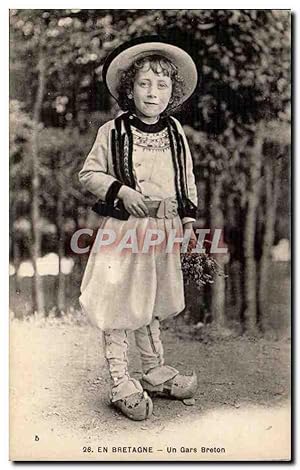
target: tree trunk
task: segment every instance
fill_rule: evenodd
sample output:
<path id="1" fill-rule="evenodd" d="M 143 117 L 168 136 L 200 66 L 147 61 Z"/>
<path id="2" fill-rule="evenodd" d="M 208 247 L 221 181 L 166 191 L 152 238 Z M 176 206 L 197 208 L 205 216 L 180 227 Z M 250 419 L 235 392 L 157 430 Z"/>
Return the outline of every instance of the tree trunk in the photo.
<path id="1" fill-rule="evenodd" d="M 44 312 L 45 308 L 45 304 L 42 279 L 37 270 L 37 261 L 41 254 L 41 242 L 42 236 L 40 220 L 40 203 L 39 199 L 40 193 L 39 162 L 38 135 L 39 133 L 40 119 L 43 99 L 45 91 L 46 68 L 45 59 L 42 51 L 40 51 L 38 66 L 38 87 L 34 106 L 32 144 L 32 233 L 33 237 L 32 248 L 32 259 L 34 268 L 33 291 L 33 306 L 35 311 L 40 312 Z"/>
<path id="2" fill-rule="evenodd" d="M 210 284 L 206 284 L 203 286 L 202 297 L 202 307 L 205 313 L 204 318 L 204 323 L 208 323 L 212 320 L 211 309 L 211 299 L 212 293 Z M 209 228 L 210 224 L 210 208 L 211 190 L 211 186 L 210 188 L 211 183 L 210 178 L 208 178 L 205 185 L 204 197 L 205 217 L 205 226 L 202 228 Z M 203 314 L 199 313 L 199 318 Z M 198 194 L 202 194 L 201 193 L 198 189 Z"/>
<path id="3" fill-rule="evenodd" d="M 21 263 L 21 256 L 19 242 L 19 234 L 16 229 L 15 231 L 13 226 L 13 222 L 17 220 L 17 214 L 16 205 L 14 201 L 15 200 L 12 200 L 10 212 L 11 227 L 10 228 L 11 233 L 10 240 L 13 257 L 12 262 L 13 260 L 13 264 L 15 271 L 15 290 L 17 295 L 18 295 L 19 289 L 19 278 L 17 274 Z"/>
<path id="4" fill-rule="evenodd" d="M 214 283 L 212 284 L 211 310 L 213 320 L 217 326 L 224 326 L 225 322 L 225 279 L 221 276 L 217 276 Z M 224 226 L 224 218 L 221 206 L 222 179 L 218 176 L 214 181 L 210 183 L 211 189 L 210 212 L 210 226 L 213 236 L 213 231 L 217 228 L 221 229 L 223 234 Z M 224 255 L 218 255 L 217 260 L 219 265 L 224 269 Z"/>
<path id="5" fill-rule="evenodd" d="M 261 181 L 262 153 L 262 148 L 263 142 L 262 137 L 258 131 L 254 147 L 250 151 L 249 157 L 250 161 L 249 176 L 249 185 L 245 218 L 243 242 L 244 257 L 243 288 L 243 311 L 241 317 L 244 323 L 243 327 L 246 332 L 253 334 L 257 334 L 257 308 L 256 299 L 257 281 L 256 277 L 257 275 L 255 253 L 255 244 L 256 224 L 257 208 L 259 200 L 259 196 Z"/>
<path id="6" fill-rule="evenodd" d="M 57 219 L 58 241 L 58 247 L 59 267 L 58 282 L 57 303 L 59 312 L 65 311 L 65 276 L 62 271 L 62 259 L 65 253 L 64 248 L 65 243 L 64 224 L 64 214 L 62 182 L 59 181 L 58 189 L 57 210 Z"/>
<path id="7" fill-rule="evenodd" d="M 271 256 L 271 251 L 274 241 L 276 214 L 279 186 L 279 180 L 280 162 L 275 169 L 271 161 L 267 161 L 264 169 L 265 173 L 264 183 L 265 193 L 265 214 L 264 218 L 265 222 L 264 231 L 262 242 L 262 253 L 259 265 L 259 281 L 257 297 L 258 303 L 258 325 L 261 331 L 265 331 L 264 316 L 267 286 L 268 274 Z"/>

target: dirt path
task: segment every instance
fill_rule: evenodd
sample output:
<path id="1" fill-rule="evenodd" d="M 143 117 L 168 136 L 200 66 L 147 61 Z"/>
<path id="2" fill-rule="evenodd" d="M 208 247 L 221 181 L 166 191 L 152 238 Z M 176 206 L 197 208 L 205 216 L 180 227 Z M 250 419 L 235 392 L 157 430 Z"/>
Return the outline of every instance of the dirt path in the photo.
<path id="1" fill-rule="evenodd" d="M 53 326 L 40 326 L 14 321 L 11 328 L 11 457 L 17 460 L 27 459 L 52 460 L 102 460 L 114 458 L 119 460 L 182 459 L 213 459 L 262 458 L 289 458 L 289 382 L 290 346 L 288 342 L 252 341 L 241 339 L 206 344 L 193 340 L 183 340 L 168 331 L 163 332 L 166 357 L 166 362 L 183 371 L 193 369 L 198 373 L 199 383 L 195 406 L 185 406 L 182 402 L 156 399 L 154 414 L 151 419 L 140 423 L 133 422 L 122 416 L 108 405 L 108 377 L 102 353 L 100 334 L 90 327 L 60 324 Z M 147 446 L 147 452 L 137 454 L 130 450 L 113 453 L 113 446 Z M 132 372 L 139 372 L 139 362 L 132 347 L 130 356 Z M 202 452 L 202 447 L 225 449 L 226 451 Z M 182 451 L 181 446 L 194 449 L 187 453 Z"/>

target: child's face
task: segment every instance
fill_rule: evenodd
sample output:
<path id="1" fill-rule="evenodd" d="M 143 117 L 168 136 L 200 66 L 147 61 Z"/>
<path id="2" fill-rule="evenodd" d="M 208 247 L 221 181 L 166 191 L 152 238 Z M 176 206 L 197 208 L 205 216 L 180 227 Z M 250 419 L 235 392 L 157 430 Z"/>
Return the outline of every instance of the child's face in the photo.
<path id="1" fill-rule="evenodd" d="M 156 118 L 166 109 L 170 100 L 172 92 L 172 82 L 171 78 L 163 74 L 163 70 L 158 69 L 157 74 L 150 68 L 149 63 L 145 63 L 142 69 L 139 69 L 135 77 L 133 88 L 133 98 L 137 115 L 141 118 L 145 118 L 154 120 Z"/>

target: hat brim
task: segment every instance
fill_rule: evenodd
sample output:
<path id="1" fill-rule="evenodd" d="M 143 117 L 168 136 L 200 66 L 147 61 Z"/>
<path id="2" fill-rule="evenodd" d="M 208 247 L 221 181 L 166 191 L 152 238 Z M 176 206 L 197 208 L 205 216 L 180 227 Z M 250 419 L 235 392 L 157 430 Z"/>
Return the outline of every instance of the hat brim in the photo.
<path id="1" fill-rule="evenodd" d="M 180 102 L 176 105 L 179 106 L 191 96 L 197 86 L 198 76 L 196 65 L 190 55 L 182 49 L 176 46 L 167 43 L 152 41 L 129 46 L 124 49 L 124 45 L 119 53 L 117 48 L 108 58 L 103 69 L 103 79 L 111 95 L 118 101 L 118 88 L 122 73 L 128 69 L 135 61 L 149 55 L 156 54 L 160 55 L 170 60 L 177 68 L 180 75 L 183 79 L 183 93 Z"/>

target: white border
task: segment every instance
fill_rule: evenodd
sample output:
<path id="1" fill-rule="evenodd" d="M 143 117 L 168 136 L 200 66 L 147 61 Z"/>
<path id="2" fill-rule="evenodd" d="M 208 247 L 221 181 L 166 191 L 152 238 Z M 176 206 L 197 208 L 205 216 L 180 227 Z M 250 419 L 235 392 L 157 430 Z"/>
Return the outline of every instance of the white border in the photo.
<path id="1" fill-rule="evenodd" d="M 1 258 L 0 328 L 1 334 L 1 376 L 4 380 L 1 389 L 1 424 L 0 455 L 1 469 L 11 467 L 12 463 L 8 461 L 8 105 L 8 8 L 36 8 L 41 9 L 52 8 L 82 8 L 82 1 L 74 0 L 61 3 L 57 2 L 49 2 L 43 3 L 32 0 L 28 2 L 18 0 L 14 2 L 2 2 L 0 8 L 0 21 L 2 60 L 1 84 L 0 89 L 2 106 L 1 111 L 2 122 L 1 129 L 1 148 L 2 152 L 0 178 L 1 198 L 1 222 L 0 241 L 3 252 Z M 295 277 L 294 282 L 295 302 L 300 289 L 299 280 L 297 276 L 299 259 L 296 244 L 299 237 L 299 205 L 295 206 L 299 199 L 299 183 L 300 179 L 298 158 L 299 152 L 299 122 L 296 115 L 299 111 L 299 100 L 296 85 L 299 74 L 299 61 L 296 53 L 299 49 L 299 34 L 296 30 L 300 8 L 299 3 L 295 1 L 290 2 L 274 1 L 252 1 L 250 5 L 244 1 L 226 2 L 226 7 L 223 2 L 210 0 L 209 5 L 212 9 L 291 9 L 294 16 L 294 106 L 294 169 L 293 167 L 295 185 L 294 204 L 294 241 Z M 143 0 L 143 9 L 182 9 L 182 0 L 163 1 Z M 294 370 L 299 363 L 299 346 L 295 347 L 299 336 L 299 322 L 297 318 L 297 311 L 298 301 L 294 306 Z M 196 0 L 183 3 L 185 8 L 198 9 L 202 5 Z M 138 0 L 125 2 L 127 9 L 139 9 L 141 2 Z M 113 0 L 109 0 L 109 8 L 115 8 L 124 9 L 124 2 Z M 84 8 L 100 8 L 105 5 L 97 0 L 84 5 Z M 294 403 L 296 414 L 294 418 L 295 427 L 300 422 L 299 409 Z M 297 374 L 294 386 L 294 402 L 296 397 L 296 390 L 299 391 L 299 374 Z M 295 457 L 298 461 L 298 454 L 296 446 L 297 438 L 297 429 L 295 429 Z M 42 467 L 42 464 L 26 464 L 36 469 Z M 78 467 L 87 468 L 88 463 L 82 463 Z M 210 464 L 210 468 L 217 468 L 220 464 Z M 265 464 L 258 464 L 254 468 L 263 468 Z M 157 469 L 164 464 L 155 464 Z M 190 464 L 181 464 L 180 467 L 186 467 Z M 62 464 L 56 464 L 59 468 L 64 468 Z M 114 464 L 109 464 L 110 468 Z"/>

